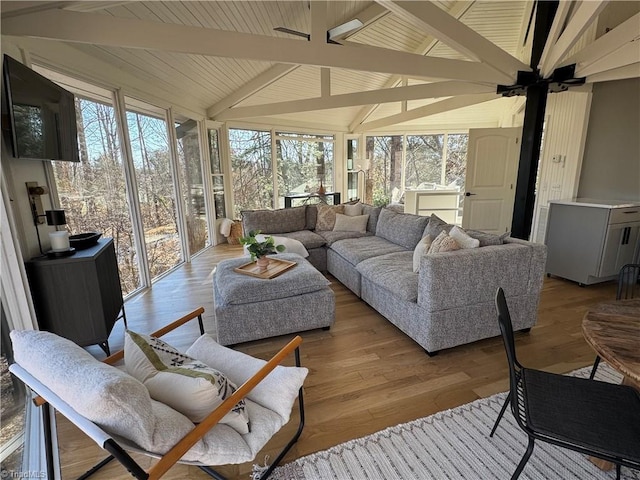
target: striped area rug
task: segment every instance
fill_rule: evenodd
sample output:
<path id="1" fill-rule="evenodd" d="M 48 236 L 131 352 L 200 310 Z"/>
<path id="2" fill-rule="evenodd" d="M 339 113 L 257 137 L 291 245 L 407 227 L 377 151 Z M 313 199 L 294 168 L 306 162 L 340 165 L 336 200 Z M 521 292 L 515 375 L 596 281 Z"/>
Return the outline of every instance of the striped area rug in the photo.
<path id="1" fill-rule="evenodd" d="M 526 449 L 528 436 L 517 426 L 510 410 L 506 412 L 493 438 L 489 438 L 489 433 L 506 397 L 506 393 L 500 393 L 468 404 L 407 423 L 391 427 L 371 435 L 350 441 L 299 459 L 291 463 L 276 468 L 270 478 L 277 480 L 375 480 L 479 479 L 509 479 Z M 537 441 L 533 453 L 520 478 L 530 480 L 615 479 L 615 469 L 605 473 L 594 466 L 584 455 Z M 618 383 L 621 377 L 603 362 L 597 372 L 597 379 Z M 622 467 L 622 478 L 640 480 L 640 472 Z M 571 373 L 576 376 L 588 378 L 591 366 Z"/>

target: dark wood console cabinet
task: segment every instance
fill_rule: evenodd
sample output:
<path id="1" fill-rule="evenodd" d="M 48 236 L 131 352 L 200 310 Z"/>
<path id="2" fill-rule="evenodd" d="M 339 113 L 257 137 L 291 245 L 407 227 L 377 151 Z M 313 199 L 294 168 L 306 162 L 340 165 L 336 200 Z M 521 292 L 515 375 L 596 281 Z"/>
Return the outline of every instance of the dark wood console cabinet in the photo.
<path id="1" fill-rule="evenodd" d="M 26 269 L 37 318 L 40 329 L 52 332 L 69 339 L 81 346 L 98 344 L 109 354 L 108 337 L 120 315 L 124 316 L 123 300 L 114 245 L 111 238 L 99 239 L 98 244 L 87 249 L 78 251 L 72 256 L 61 258 L 38 257 L 26 262 Z"/>

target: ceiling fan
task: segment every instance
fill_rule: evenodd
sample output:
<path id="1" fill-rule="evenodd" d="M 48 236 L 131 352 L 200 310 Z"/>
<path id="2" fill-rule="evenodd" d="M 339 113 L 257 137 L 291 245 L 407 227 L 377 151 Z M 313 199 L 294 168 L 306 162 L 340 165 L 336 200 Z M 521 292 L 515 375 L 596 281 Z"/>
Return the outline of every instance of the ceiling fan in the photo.
<path id="1" fill-rule="evenodd" d="M 347 34 L 364 26 L 363 22 L 358 19 L 354 19 L 349 21 L 328 30 L 327 33 L 327 42 L 330 43 L 339 45 L 340 43 L 334 40 L 334 38 Z M 272 30 L 280 32 L 305 38 L 310 41 L 310 34 L 287 28 L 288 27 L 276 27 Z"/>

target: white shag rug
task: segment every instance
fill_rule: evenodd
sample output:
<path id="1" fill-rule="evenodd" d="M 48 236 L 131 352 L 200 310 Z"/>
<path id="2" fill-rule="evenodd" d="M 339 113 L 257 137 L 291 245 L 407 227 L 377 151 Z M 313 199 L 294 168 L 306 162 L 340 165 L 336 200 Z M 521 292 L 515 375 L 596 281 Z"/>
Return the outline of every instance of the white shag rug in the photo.
<path id="1" fill-rule="evenodd" d="M 507 394 L 502 393 L 407 423 L 394 426 L 368 436 L 353 440 L 301 458 L 288 464 L 277 467 L 269 478 L 275 480 L 381 480 L 476 479 L 481 480 L 510 478 L 526 449 L 528 437 L 517 425 L 509 408 L 492 439 L 489 434 Z M 600 470 L 582 454 L 537 441 L 533 452 L 520 477 L 524 480 L 615 479 L 615 469 L 607 472 Z M 619 384 L 621 376 L 603 362 L 597 372 L 596 379 Z M 640 472 L 623 467 L 621 478 L 640 480 Z M 570 373 L 588 379 L 591 366 Z"/>

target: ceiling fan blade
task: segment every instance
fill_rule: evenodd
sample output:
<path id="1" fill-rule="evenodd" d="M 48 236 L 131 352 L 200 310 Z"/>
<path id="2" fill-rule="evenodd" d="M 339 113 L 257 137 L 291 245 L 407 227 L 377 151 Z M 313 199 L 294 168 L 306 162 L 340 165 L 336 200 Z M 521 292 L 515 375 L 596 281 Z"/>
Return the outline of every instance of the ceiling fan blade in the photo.
<path id="1" fill-rule="evenodd" d="M 276 27 L 272 30 L 276 31 L 305 38 L 310 41 L 310 35 L 299 31 L 294 30 L 284 27 Z"/>

